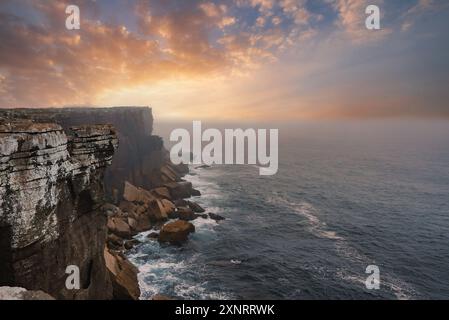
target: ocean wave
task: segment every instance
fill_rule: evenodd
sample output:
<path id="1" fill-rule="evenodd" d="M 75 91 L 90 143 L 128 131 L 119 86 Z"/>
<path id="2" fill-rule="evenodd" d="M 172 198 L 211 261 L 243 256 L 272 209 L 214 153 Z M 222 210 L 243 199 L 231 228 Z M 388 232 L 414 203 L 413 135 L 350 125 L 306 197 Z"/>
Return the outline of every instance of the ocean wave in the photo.
<path id="1" fill-rule="evenodd" d="M 168 254 L 158 259 L 150 260 L 145 263 L 138 266 L 139 270 L 138 277 L 139 285 L 142 292 L 140 299 L 144 300 L 149 299 L 156 294 L 162 294 L 183 299 L 198 299 L 202 300 L 215 299 L 231 299 L 232 297 L 228 292 L 216 290 L 209 290 L 208 281 L 202 279 L 201 274 L 204 268 L 198 265 L 195 255 L 185 260 L 176 260 L 180 258 L 173 254 Z"/>
<path id="2" fill-rule="evenodd" d="M 198 262 L 198 253 L 191 248 L 187 247 L 182 250 L 168 246 L 160 246 L 158 242 L 146 238 L 150 233 L 159 231 L 153 229 L 136 235 L 136 239 L 142 242 L 133 253 L 128 255 L 131 261 L 139 268 L 138 279 L 142 294 L 141 299 L 149 299 L 156 293 L 183 299 L 218 299 L 223 300 L 232 299 L 232 295 L 224 290 L 211 290 L 207 280 L 202 278 L 205 266 Z M 185 175 L 186 180 L 192 182 L 193 186 L 201 192 L 202 196 L 193 200 L 206 208 L 207 212 L 219 214 L 225 209 L 213 205 L 214 199 L 222 199 L 223 195 L 218 185 L 211 179 L 216 175 L 211 171 L 190 168 L 192 174 Z M 218 224 L 214 219 L 204 219 L 200 217 L 192 221 L 197 231 L 190 236 L 194 247 L 195 241 L 208 241 L 216 234 L 214 229 Z"/>
<path id="3" fill-rule="evenodd" d="M 395 298 L 399 300 L 409 300 L 413 299 L 418 296 L 418 294 L 415 289 L 405 282 L 400 279 L 381 272 L 380 277 L 380 285 L 385 287 L 394 294 Z M 358 274 L 352 273 L 345 269 L 345 270 L 340 269 L 337 272 L 338 277 L 343 280 L 351 282 L 360 284 L 361 286 L 365 286 L 366 277 Z"/>
<path id="4" fill-rule="evenodd" d="M 367 266 L 372 264 L 376 265 L 376 262 L 364 255 L 357 249 L 350 245 L 349 241 L 335 232 L 329 229 L 326 223 L 320 220 L 317 209 L 309 203 L 304 201 L 298 202 L 292 202 L 276 194 L 268 199 L 269 203 L 283 206 L 295 213 L 306 219 L 309 225 L 308 231 L 320 238 L 330 239 L 335 241 L 336 254 L 354 263 L 360 264 L 363 268 L 361 270 Z M 419 294 L 411 285 L 392 275 L 381 272 L 381 285 L 386 287 L 395 295 L 397 299 L 404 300 L 412 299 Z M 366 280 L 367 274 L 360 275 L 349 271 L 340 269 L 336 273 L 337 277 L 343 280 L 364 285 Z"/>
<path id="5" fill-rule="evenodd" d="M 268 198 L 268 202 L 275 205 L 281 205 L 288 208 L 288 209 L 304 218 L 308 221 L 309 225 L 309 231 L 313 234 L 318 237 L 323 238 L 334 240 L 344 240 L 344 238 L 338 235 L 335 231 L 329 230 L 326 223 L 320 220 L 316 214 L 316 209 L 310 204 L 306 202 L 297 202 L 299 203 L 292 202 L 280 196 L 273 196 Z"/>
<path id="6" fill-rule="evenodd" d="M 215 232 L 214 229 L 218 224 L 215 220 L 209 218 L 207 219 L 202 218 L 198 218 L 190 222 L 195 226 L 196 232 L 197 233 L 211 232 Z"/>

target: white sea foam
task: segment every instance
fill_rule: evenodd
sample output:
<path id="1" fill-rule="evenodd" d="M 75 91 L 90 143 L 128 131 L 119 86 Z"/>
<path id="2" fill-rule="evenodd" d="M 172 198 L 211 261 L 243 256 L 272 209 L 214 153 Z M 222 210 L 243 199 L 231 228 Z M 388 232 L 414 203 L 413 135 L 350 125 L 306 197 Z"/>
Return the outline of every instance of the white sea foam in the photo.
<path id="1" fill-rule="evenodd" d="M 198 254 L 193 253 L 188 255 L 183 259 L 179 252 L 170 247 L 161 247 L 157 241 L 148 240 L 148 234 L 159 231 L 153 230 L 138 234 L 135 238 L 142 242 L 135 253 L 129 254 L 129 258 L 139 269 L 138 279 L 142 294 L 141 299 L 147 299 L 156 294 L 160 293 L 174 296 L 184 299 L 231 299 L 232 295 L 222 290 L 210 290 L 208 287 L 208 282 L 202 278 L 202 269 L 206 267 L 197 262 Z M 207 212 L 212 212 L 217 214 L 223 212 L 223 208 L 211 206 L 214 200 L 222 198 L 219 186 L 211 179 L 217 174 L 210 170 L 197 169 L 191 168 L 192 174 L 187 175 L 186 180 L 191 181 L 194 187 L 201 192 L 202 196 L 193 200 L 206 208 Z M 211 237 L 215 236 L 214 228 L 219 224 L 214 219 L 204 219 L 200 217 L 192 221 L 195 226 L 196 232 L 190 236 L 192 241 L 206 241 Z M 142 252 L 149 252 L 148 254 Z"/>
<path id="2" fill-rule="evenodd" d="M 194 224 L 196 231 L 196 233 L 213 232 L 215 232 L 214 229 L 217 225 L 217 223 L 215 220 L 211 219 L 210 218 L 206 219 L 200 217 L 192 221 L 193 225 Z"/>
<path id="3" fill-rule="evenodd" d="M 203 280 L 201 276 L 192 277 L 192 273 L 202 273 L 201 267 L 197 264 L 195 255 L 187 260 L 176 261 L 177 257 L 172 254 L 169 254 L 156 260 L 152 260 L 144 264 L 139 266 L 139 273 L 138 275 L 139 285 L 142 291 L 141 299 L 147 299 L 156 294 L 161 293 L 169 294 L 182 299 L 231 299 L 232 297 L 229 293 L 222 291 L 208 290 L 208 282 Z"/>
<path id="4" fill-rule="evenodd" d="M 221 172 L 214 170 L 216 168 L 198 169 L 190 167 L 190 174 L 185 175 L 185 179 L 192 182 L 193 186 L 201 192 L 201 197 L 195 198 L 199 203 L 207 203 L 215 199 L 222 199 L 227 195 L 224 195 L 222 191 L 216 182 Z"/>
<path id="5" fill-rule="evenodd" d="M 355 248 L 343 237 L 337 234 L 335 231 L 329 230 L 327 224 L 319 219 L 317 209 L 313 207 L 310 203 L 304 202 L 291 202 L 279 195 L 275 195 L 268 199 L 270 203 L 287 207 L 288 209 L 306 219 L 309 224 L 309 231 L 317 237 L 333 240 L 335 240 L 335 247 L 338 254 L 352 262 L 358 263 L 365 267 L 371 264 L 376 264 L 372 260 L 361 253 Z M 391 290 L 397 299 L 404 300 L 412 299 L 418 293 L 412 286 L 398 278 L 384 272 L 381 276 L 382 280 L 381 284 L 385 286 Z M 340 279 L 360 284 L 364 286 L 367 274 L 359 274 L 351 273 L 346 270 L 338 270 L 336 274 Z"/>
<path id="6" fill-rule="evenodd" d="M 301 202 L 297 203 L 291 202 L 285 199 L 280 196 L 274 196 L 270 198 L 269 197 L 268 202 L 278 205 L 280 204 L 287 207 L 291 210 L 307 220 L 309 224 L 309 231 L 317 237 L 335 240 L 343 240 L 342 237 L 337 235 L 335 231 L 329 230 L 327 224 L 319 219 L 316 213 L 316 209 L 310 204 L 306 202 Z"/>

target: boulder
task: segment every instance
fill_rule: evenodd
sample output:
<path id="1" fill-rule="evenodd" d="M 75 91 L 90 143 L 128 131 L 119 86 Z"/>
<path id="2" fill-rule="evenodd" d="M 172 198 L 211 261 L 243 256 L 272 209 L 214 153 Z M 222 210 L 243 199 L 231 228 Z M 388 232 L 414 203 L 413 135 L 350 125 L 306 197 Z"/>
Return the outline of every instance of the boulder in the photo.
<path id="1" fill-rule="evenodd" d="M 163 186 L 167 187 L 170 193 L 172 199 L 178 199 L 187 198 L 191 197 L 192 193 L 192 183 L 187 181 L 182 181 L 180 182 L 175 182 L 167 183 Z"/>
<path id="2" fill-rule="evenodd" d="M 153 189 L 152 188 L 151 192 L 155 197 L 159 198 L 166 199 L 170 200 L 171 198 L 170 193 L 168 189 L 169 188 L 164 187 L 161 187 Z"/>
<path id="3" fill-rule="evenodd" d="M 127 212 L 130 214 L 132 214 L 136 212 L 139 206 L 131 202 L 127 201 L 121 201 L 119 207 L 123 212 Z"/>
<path id="4" fill-rule="evenodd" d="M 167 215 L 168 215 L 176 210 L 176 206 L 171 201 L 166 199 L 162 199 L 161 201 Z"/>
<path id="5" fill-rule="evenodd" d="M 182 244 L 188 240 L 188 235 L 193 232 L 195 232 L 195 228 L 193 224 L 189 222 L 182 220 L 178 220 L 173 222 L 170 222 L 163 226 L 161 230 L 158 238 L 159 242 L 167 242 L 171 244 L 178 245 Z"/>
<path id="6" fill-rule="evenodd" d="M 188 201 L 188 207 L 194 211 L 196 213 L 204 213 L 205 211 L 205 209 L 203 208 L 198 204 L 194 202 L 190 201 Z"/>
<path id="7" fill-rule="evenodd" d="M 106 265 L 110 278 L 112 282 L 113 290 L 113 298 L 119 300 L 137 300 L 140 296 L 140 291 L 137 277 L 138 269 L 133 265 L 123 256 L 109 251 L 110 250 L 104 249 L 104 256 Z"/>
<path id="8" fill-rule="evenodd" d="M 148 208 L 148 204 L 144 204 L 146 205 L 139 205 L 136 207 L 136 211 L 135 212 L 137 216 L 142 215 L 147 213 Z"/>
<path id="9" fill-rule="evenodd" d="M 212 213 L 208 213 L 209 217 L 214 220 L 217 221 L 225 220 L 225 218 L 217 214 Z"/>
<path id="10" fill-rule="evenodd" d="M 179 215 L 177 211 L 174 211 L 172 212 L 168 215 L 169 220 L 170 219 L 178 219 L 179 217 Z"/>
<path id="11" fill-rule="evenodd" d="M 150 218 L 146 215 L 142 214 L 137 217 L 137 224 L 135 230 L 137 232 L 142 232 L 150 230 L 152 228 L 152 224 Z"/>
<path id="12" fill-rule="evenodd" d="M 56 300 L 51 296 L 44 292 L 39 290 L 35 291 L 30 291 L 24 288 L 18 287 L 12 287 L 4 286 L 0 288 L 0 300 Z"/>
<path id="13" fill-rule="evenodd" d="M 201 192 L 200 191 L 196 189 L 192 189 L 191 191 L 191 195 L 194 196 L 201 196 Z"/>
<path id="14" fill-rule="evenodd" d="M 179 176 L 177 173 L 170 165 L 166 164 L 167 165 L 163 165 L 160 169 L 161 173 L 164 177 L 164 180 L 169 181 L 177 181 L 179 180 Z"/>
<path id="15" fill-rule="evenodd" d="M 107 203 L 103 205 L 102 209 L 108 217 L 115 216 L 122 216 L 123 214 L 122 210 L 118 207 L 112 204 L 108 203 Z"/>
<path id="16" fill-rule="evenodd" d="M 127 219 L 128 224 L 132 230 L 136 230 L 138 225 L 137 221 L 133 218 L 129 217 Z"/>
<path id="17" fill-rule="evenodd" d="M 107 246 L 110 248 L 114 249 L 118 249 L 122 248 L 123 244 L 123 239 L 114 234 L 110 233 L 107 237 Z"/>
<path id="18" fill-rule="evenodd" d="M 123 220 L 126 218 L 109 217 L 108 219 L 107 226 L 110 232 L 111 232 L 122 238 L 124 238 L 128 239 L 132 237 L 132 234 L 131 229 L 127 222 L 128 221 Z"/>
<path id="19" fill-rule="evenodd" d="M 109 217 L 107 221 L 107 228 L 111 233 L 115 228 L 115 224 L 113 218 L 114 217 Z"/>
<path id="20" fill-rule="evenodd" d="M 131 202 L 147 203 L 151 201 L 156 198 L 149 191 L 142 188 L 137 187 L 126 181 L 125 184 L 123 198 L 128 201 Z"/>
<path id="21" fill-rule="evenodd" d="M 171 207 L 168 205 L 164 205 L 164 204 L 161 200 L 157 199 L 155 199 L 149 203 L 148 209 L 147 213 L 151 220 L 156 221 L 164 221 L 168 219 L 168 214 Z"/>
<path id="22" fill-rule="evenodd" d="M 189 208 L 179 207 L 181 208 L 177 208 L 177 214 L 180 220 L 190 221 L 196 219 L 197 216 L 196 215 L 193 211 L 193 210 Z"/>

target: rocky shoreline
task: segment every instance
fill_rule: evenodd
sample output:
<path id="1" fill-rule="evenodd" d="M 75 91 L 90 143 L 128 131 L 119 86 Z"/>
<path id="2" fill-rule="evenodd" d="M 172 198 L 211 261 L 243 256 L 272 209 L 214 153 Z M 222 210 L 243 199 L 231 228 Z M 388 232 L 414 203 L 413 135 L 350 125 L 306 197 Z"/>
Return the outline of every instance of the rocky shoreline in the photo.
<path id="1" fill-rule="evenodd" d="M 120 203 L 115 205 L 110 203 L 104 204 L 103 209 L 108 217 L 108 226 L 107 247 L 105 251 L 105 259 L 113 282 L 114 296 L 123 299 L 136 299 L 140 296 L 137 281 L 138 270 L 126 259 L 126 252 L 140 243 L 134 237 L 139 233 L 152 230 L 147 237 L 151 241 L 180 246 L 188 240 L 190 234 L 195 232 L 195 227 L 190 221 L 197 219 L 206 219 L 223 220 L 223 217 L 209 213 L 197 203 L 187 199 L 193 196 L 200 196 L 200 192 L 192 187 L 191 183 L 181 178 L 188 172 L 187 166 L 176 166 L 167 161 L 165 168 L 177 180 L 149 190 L 137 187 L 128 182 L 125 183 L 123 199 Z M 160 299 L 165 297 L 157 293 L 153 298 Z"/>
<path id="2" fill-rule="evenodd" d="M 138 269 L 126 258 L 126 253 L 139 243 L 134 236 L 149 230 L 148 241 L 158 241 L 162 244 L 179 246 L 186 242 L 195 229 L 191 221 L 195 219 L 212 219 L 219 221 L 222 217 L 209 213 L 197 203 L 188 199 L 201 194 L 182 178 L 190 171 L 186 165 L 172 165 L 160 137 L 152 135 L 152 116 L 150 108 L 140 107 L 97 109 L 0 109 L 1 184 L 0 189 L 0 296 L 4 299 L 38 299 L 45 298 L 68 299 L 138 299 L 141 295 L 137 277 Z M 80 266 L 81 290 L 67 290 L 65 268 L 69 265 Z M 152 299 L 161 300 L 169 298 L 156 294 Z"/>

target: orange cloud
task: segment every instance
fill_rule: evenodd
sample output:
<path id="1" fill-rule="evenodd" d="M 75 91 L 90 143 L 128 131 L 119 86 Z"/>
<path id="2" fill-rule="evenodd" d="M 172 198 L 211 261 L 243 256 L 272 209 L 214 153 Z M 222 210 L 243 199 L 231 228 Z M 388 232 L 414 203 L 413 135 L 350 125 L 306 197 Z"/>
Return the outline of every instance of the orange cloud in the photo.
<path id="1" fill-rule="evenodd" d="M 225 30 L 236 23 L 236 19 L 230 15 L 226 4 L 218 5 L 211 2 L 193 1 L 179 10 L 162 10 L 152 9 L 166 5 L 165 1 L 137 1 L 133 12 L 141 34 L 131 31 L 123 25 L 106 23 L 83 16 L 81 31 L 69 31 L 64 28 L 66 16 L 65 8 L 69 1 L 26 1 L 29 10 L 46 18 L 38 24 L 32 24 L 20 17 L 3 10 L 9 1 L 0 6 L 0 67 L 2 95 L 0 104 L 4 106 L 56 105 L 67 104 L 91 104 L 102 91 L 127 86 L 157 83 L 169 78 L 203 76 L 216 73 L 242 74 L 265 61 L 273 61 L 277 51 L 287 39 L 280 30 L 270 29 L 254 33 L 246 30 L 230 36 L 226 33 L 214 41 L 210 39 L 210 31 L 216 28 Z M 82 11 L 92 13 L 97 19 L 100 9 L 95 1 L 82 0 L 76 2 Z M 252 1 L 256 4 L 270 9 L 272 1 Z"/>
<path id="2" fill-rule="evenodd" d="M 370 5 L 376 5 L 383 9 L 384 0 L 336 0 L 334 5 L 339 15 L 337 25 L 344 31 L 344 35 L 354 42 L 359 43 L 378 41 L 384 39 L 387 35 L 391 34 L 392 30 L 382 25 L 380 30 L 374 31 L 368 30 L 365 25 L 365 21 L 367 17 L 364 10 Z M 381 9 L 381 16 L 384 17 L 384 13 Z"/>
<path id="3" fill-rule="evenodd" d="M 353 67 L 357 69 L 343 80 L 347 72 L 347 62 L 342 62 L 355 46 L 359 51 L 367 43 L 373 44 L 372 49 L 388 39 L 393 29 L 402 30 L 405 23 L 414 23 L 417 16 L 434 8 L 433 1 L 421 0 L 382 32 L 368 33 L 364 25 L 365 6 L 372 3 L 383 4 L 383 0 L 327 0 L 322 3 L 326 10 L 333 10 L 332 20 L 319 11 L 311 12 L 308 0 L 259 0 L 203 1 L 127 0 L 127 11 L 112 18 L 105 11 L 105 2 L 89 0 L 34 1 L 23 0 L 17 10 L 10 10 L 19 3 L 11 0 L 5 0 L 0 3 L 0 107 L 15 107 L 78 105 L 151 105 L 167 117 L 187 117 L 191 114 L 219 118 L 280 118 L 287 119 L 344 115 L 377 116 L 412 111 L 417 114 L 418 105 L 426 105 L 425 99 L 414 97 L 412 84 L 403 92 L 390 92 L 390 97 L 383 97 L 386 82 L 395 87 L 399 81 L 389 83 L 387 75 L 377 75 L 383 80 L 381 85 L 365 82 L 363 62 Z M 81 29 L 76 31 L 65 30 L 65 7 L 69 2 L 80 6 L 82 14 Z M 357 92 L 380 96 L 375 101 L 361 106 L 359 101 L 365 98 Z M 445 109 L 439 98 L 435 98 L 434 111 L 443 115 Z M 341 85 L 346 82 L 358 88 L 354 92 Z M 310 79 L 321 80 L 308 90 Z M 252 11 L 251 19 L 239 13 Z M 431 98 L 439 95 L 430 93 L 421 97 Z M 400 60 L 387 66 L 396 66 L 404 60 Z M 372 85 L 378 89 L 370 92 Z M 326 27 L 319 29 L 321 23 Z"/>

